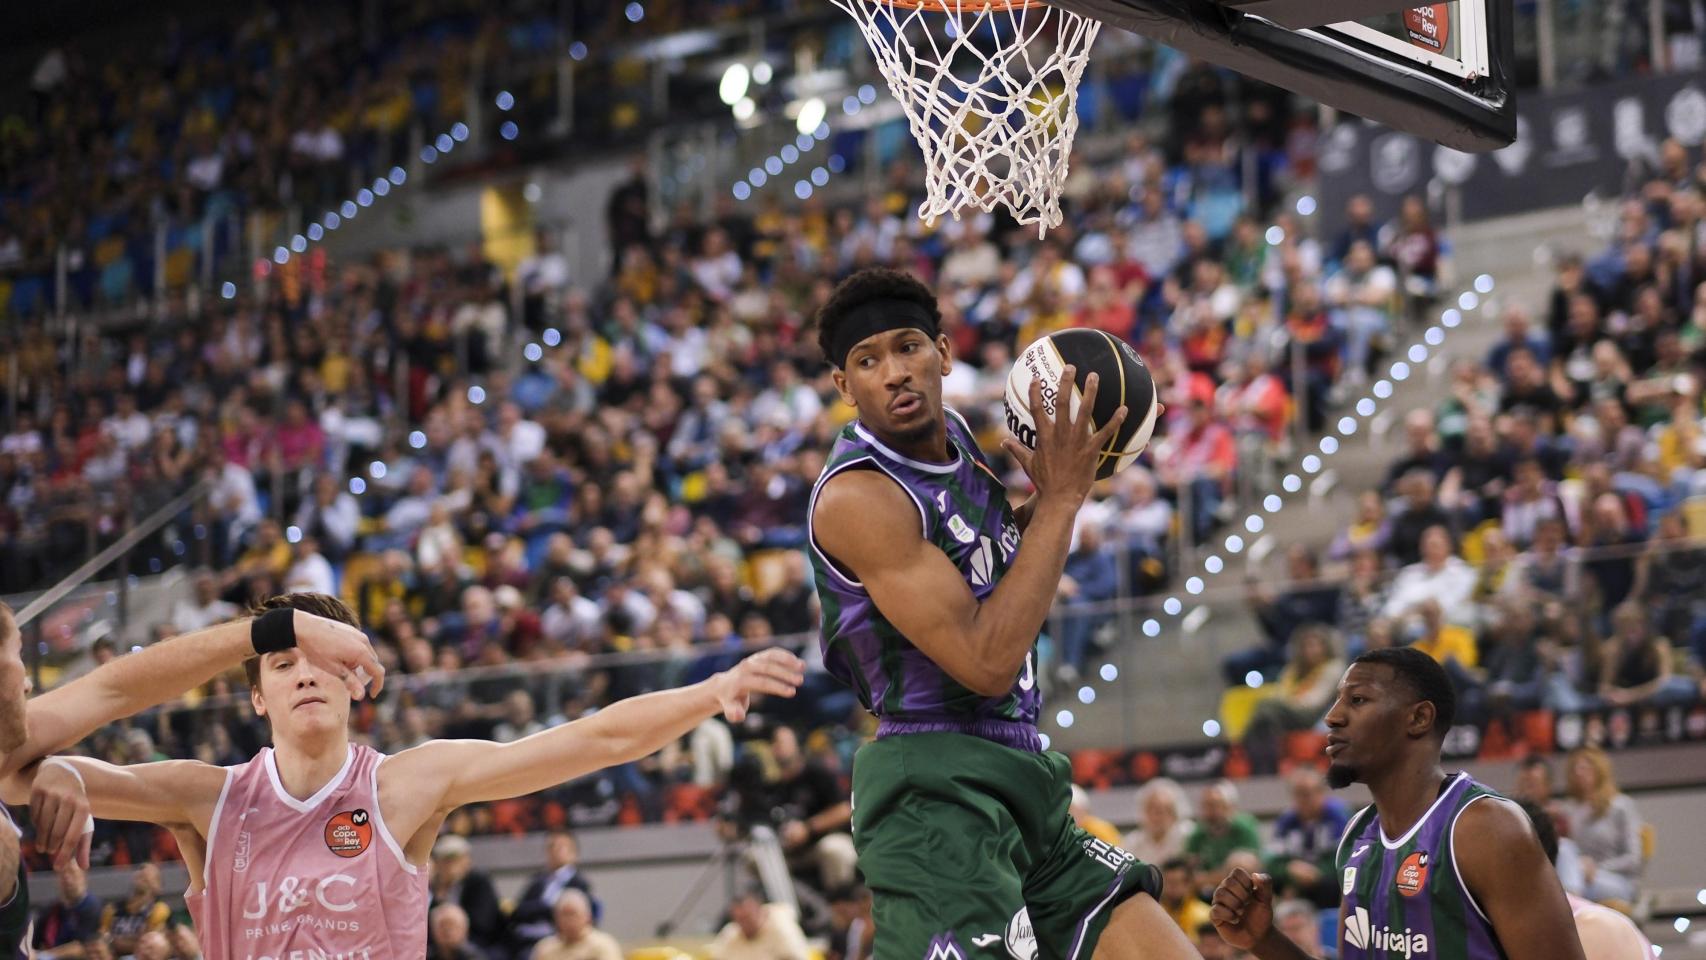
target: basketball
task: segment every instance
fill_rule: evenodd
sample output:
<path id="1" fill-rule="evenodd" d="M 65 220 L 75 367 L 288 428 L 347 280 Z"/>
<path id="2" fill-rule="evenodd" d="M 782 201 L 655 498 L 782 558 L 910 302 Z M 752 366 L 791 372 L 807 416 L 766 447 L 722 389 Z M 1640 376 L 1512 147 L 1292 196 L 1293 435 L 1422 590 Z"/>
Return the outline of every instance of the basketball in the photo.
<path id="1" fill-rule="evenodd" d="M 1106 424 L 1122 404 L 1128 407 L 1127 417 L 1098 464 L 1097 479 L 1105 479 L 1132 464 L 1147 446 L 1155 426 L 1159 406 L 1150 372 L 1134 349 L 1122 339 L 1101 331 L 1081 328 L 1062 331 L 1038 339 L 1025 348 L 1010 370 L 1005 389 L 1005 414 L 1008 428 L 1025 447 L 1036 448 L 1035 418 L 1029 404 L 1032 381 L 1041 381 L 1045 416 L 1053 416 L 1057 384 L 1066 365 L 1075 366 L 1075 384 L 1071 410 L 1076 414 L 1088 375 L 1096 372 L 1100 383 L 1092 416 L 1092 431 Z"/>

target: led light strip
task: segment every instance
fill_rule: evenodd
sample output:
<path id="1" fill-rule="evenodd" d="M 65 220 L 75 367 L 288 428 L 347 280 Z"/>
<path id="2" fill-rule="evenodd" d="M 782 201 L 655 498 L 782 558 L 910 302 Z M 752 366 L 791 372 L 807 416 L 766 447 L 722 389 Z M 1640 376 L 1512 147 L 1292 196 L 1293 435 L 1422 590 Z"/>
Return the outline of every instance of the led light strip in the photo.
<path id="1" fill-rule="evenodd" d="M 1368 394 L 1355 402 L 1354 413 L 1341 416 L 1335 424 L 1336 430 L 1320 437 L 1317 451 L 1305 455 L 1298 464 L 1302 474 L 1313 477 L 1325 468 L 1327 460 L 1342 448 L 1341 439 L 1356 435 L 1363 420 L 1373 417 L 1395 391 L 1395 383 L 1404 381 L 1443 346 L 1447 332 L 1462 325 L 1465 314 L 1482 306 L 1483 296 L 1491 293 L 1496 285 L 1491 274 L 1481 273 L 1457 299 L 1457 306 L 1443 310 L 1437 324 L 1425 328 L 1420 340 L 1410 345 L 1403 357 L 1391 363 L 1387 376 L 1372 383 Z M 1266 516 L 1277 513 L 1286 503 L 1282 495 L 1270 493 L 1263 498 L 1260 509 L 1249 512 L 1242 521 L 1242 533 L 1234 532 L 1226 536 L 1222 544 L 1226 554 L 1234 556 L 1246 549 L 1244 534 L 1259 535 L 1266 526 Z M 1161 604 L 1164 617 L 1188 619 L 1202 607 L 1192 607 L 1191 613 L 1185 613 L 1187 601 L 1176 593 L 1165 598 Z M 1283 476 L 1280 487 L 1289 495 L 1304 490 L 1305 478 L 1294 471 Z M 1163 632 L 1163 616 L 1149 616 L 1139 626 L 1145 637 L 1156 638 Z M 1217 552 L 1202 559 L 1202 573 L 1217 574 L 1225 569 L 1226 560 Z M 1206 586 L 1202 575 L 1193 575 L 1184 580 L 1183 591 L 1188 597 L 1202 594 Z M 1112 661 L 1101 664 L 1097 673 L 1102 681 L 1110 684 L 1118 679 L 1119 669 Z M 1077 700 L 1086 706 L 1096 701 L 1097 690 L 1087 682 L 1077 690 Z M 1076 722 L 1071 709 L 1064 708 L 1055 713 L 1055 723 L 1065 730 Z M 1220 735 L 1219 719 L 1211 718 L 1203 723 L 1203 734 L 1211 738 Z M 1284 239 L 1283 229 L 1270 226 L 1266 238 L 1275 246 Z M 1309 212 L 1314 212 L 1313 198 L 1301 198 L 1298 209 L 1302 214 L 1304 201 L 1309 201 Z M 1045 749 L 1050 738 L 1043 734 Z"/>
<path id="2" fill-rule="evenodd" d="M 826 120 L 809 132 L 800 132 L 793 142 L 785 144 L 748 172 L 747 176 L 732 185 L 731 191 L 736 200 L 745 202 L 755 196 L 757 190 L 781 176 L 788 167 L 801 160 L 819 143 L 828 139 L 832 131 Z M 794 181 L 794 195 L 801 200 L 809 199 L 815 189 L 825 187 L 833 175 L 841 174 L 846 168 L 845 158 L 835 153 L 823 164 L 812 169 L 807 177 Z M 862 84 L 855 94 L 846 95 L 841 103 L 844 115 L 851 117 L 877 101 L 877 90 L 872 84 Z"/>
<path id="3" fill-rule="evenodd" d="M 281 266 L 288 263 L 292 256 L 306 253 L 310 246 L 323 242 L 328 234 L 359 215 L 361 209 L 369 207 L 407 182 L 407 172 L 400 166 L 394 166 L 389 173 L 307 226 L 304 231 L 293 236 L 287 244 L 276 247 L 270 260 L 263 258 L 256 262 L 257 271 L 269 276 L 274 264 Z M 460 120 L 421 149 L 420 161 L 430 165 L 470 138 L 470 128 Z M 493 100 L 499 111 L 506 113 L 514 107 L 516 100 L 509 91 L 500 91 Z M 514 141 L 519 134 L 519 128 L 513 120 L 506 119 L 499 127 L 499 134 L 505 141 Z M 388 474 L 388 466 L 381 460 L 368 464 L 367 474 L 377 481 Z M 348 491 L 358 497 L 366 492 L 367 480 L 358 475 L 349 478 Z M 409 447 L 418 450 L 424 448 L 427 443 L 425 433 L 417 429 L 409 434 Z M 303 532 L 293 524 L 286 527 L 285 536 L 288 543 L 294 544 L 302 540 Z M 478 385 L 468 388 L 469 401 L 477 405 L 485 400 L 485 390 Z M 222 284 L 221 295 L 226 300 L 234 299 L 238 291 L 236 282 L 228 281 Z M 529 360 L 538 360 L 532 353 L 539 350 L 537 344 L 529 344 L 524 352 Z M 553 345 L 561 339 L 561 334 L 552 329 L 547 334 L 557 334 Z"/>

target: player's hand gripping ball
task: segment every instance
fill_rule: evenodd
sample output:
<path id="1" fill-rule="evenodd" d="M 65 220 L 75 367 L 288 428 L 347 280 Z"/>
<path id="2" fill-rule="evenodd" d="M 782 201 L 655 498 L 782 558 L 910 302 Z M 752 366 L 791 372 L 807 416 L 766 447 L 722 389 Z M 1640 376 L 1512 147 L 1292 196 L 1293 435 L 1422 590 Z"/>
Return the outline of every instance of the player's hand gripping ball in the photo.
<path id="1" fill-rule="evenodd" d="M 1076 367 L 1070 410 L 1076 416 L 1089 374 L 1098 374 L 1100 384 L 1088 429 L 1100 430 L 1123 404 L 1129 409 L 1125 420 L 1102 454 L 1095 476 L 1103 480 L 1135 462 L 1150 441 L 1160 409 L 1150 372 L 1136 352 L 1124 340 L 1098 330 L 1075 328 L 1044 336 L 1026 347 L 1011 369 L 1005 388 L 1005 414 L 1008 428 L 1026 448 L 1036 449 L 1036 421 L 1029 406 L 1031 382 L 1040 380 L 1045 417 L 1054 416 L 1058 382 L 1066 365 Z"/>

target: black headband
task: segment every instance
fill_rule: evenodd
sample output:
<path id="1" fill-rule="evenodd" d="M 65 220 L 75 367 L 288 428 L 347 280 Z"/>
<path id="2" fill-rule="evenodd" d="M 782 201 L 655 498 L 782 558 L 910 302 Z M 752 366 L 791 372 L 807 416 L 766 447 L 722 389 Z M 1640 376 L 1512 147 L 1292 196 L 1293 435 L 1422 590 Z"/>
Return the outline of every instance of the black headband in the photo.
<path id="1" fill-rule="evenodd" d="M 844 369 L 847 356 L 856 345 L 867 338 L 895 329 L 916 328 L 933 339 L 939 334 L 939 324 L 930 311 L 916 301 L 895 299 L 877 299 L 859 305 L 844 316 L 832 335 L 828 358 L 837 368 Z"/>

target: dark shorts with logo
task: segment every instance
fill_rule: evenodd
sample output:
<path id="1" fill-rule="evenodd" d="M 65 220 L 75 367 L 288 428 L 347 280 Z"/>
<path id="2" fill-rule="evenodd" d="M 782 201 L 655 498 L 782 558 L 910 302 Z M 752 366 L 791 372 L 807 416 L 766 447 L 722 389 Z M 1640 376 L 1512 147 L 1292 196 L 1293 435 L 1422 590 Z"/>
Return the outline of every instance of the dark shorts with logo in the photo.
<path id="1" fill-rule="evenodd" d="M 1160 871 L 1089 835 L 1070 818 L 1070 764 L 1061 754 L 1024 752 L 961 733 L 922 733 L 885 737 L 863 747 L 856 756 L 853 780 L 853 824 L 860 869 L 874 894 L 875 960 L 967 960 L 1010 957 L 1014 960 L 1088 960 L 1115 907 L 1139 892 L 1160 895 Z"/>

